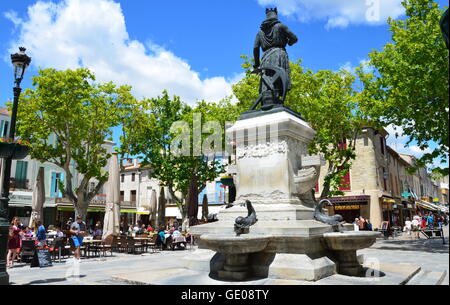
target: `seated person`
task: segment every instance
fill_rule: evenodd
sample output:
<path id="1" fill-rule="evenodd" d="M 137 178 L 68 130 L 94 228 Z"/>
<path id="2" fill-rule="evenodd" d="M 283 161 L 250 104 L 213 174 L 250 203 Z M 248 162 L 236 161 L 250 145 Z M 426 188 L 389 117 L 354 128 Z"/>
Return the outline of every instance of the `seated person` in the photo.
<path id="1" fill-rule="evenodd" d="M 98 225 L 97 224 L 93 233 L 94 238 L 97 237 L 101 237 L 102 235 L 102 230 L 100 226 Z"/>
<path id="2" fill-rule="evenodd" d="M 172 235 L 174 239 L 181 236 L 181 233 L 176 229 L 175 229 L 172 234 Z"/>
<path id="3" fill-rule="evenodd" d="M 56 229 L 56 237 L 64 237 L 64 234 L 58 226 Z"/>

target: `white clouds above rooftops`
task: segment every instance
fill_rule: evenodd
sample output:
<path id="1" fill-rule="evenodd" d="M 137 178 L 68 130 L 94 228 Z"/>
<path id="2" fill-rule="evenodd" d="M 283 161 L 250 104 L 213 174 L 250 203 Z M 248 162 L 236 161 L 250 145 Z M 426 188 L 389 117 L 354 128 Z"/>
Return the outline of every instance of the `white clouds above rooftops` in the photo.
<path id="1" fill-rule="evenodd" d="M 327 22 L 325 26 L 327 29 L 336 28 L 345 28 L 352 24 L 378 25 L 385 24 L 387 17 L 397 18 L 404 13 L 404 9 L 401 4 L 401 0 L 256 0 L 260 5 L 265 7 L 274 6 L 278 7 L 279 13 L 286 16 L 293 16 L 302 22 L 307 22 L 317 20 L 323 20 Z"/>
<path id="2" fill-rule="evenodd" d="M 191 103 L 202 99 L 216 102 L 228 95 L 232 94 L 231 85 L 239 79 L 239 74 L 230 80 L 220 76 L 205 79 L 201 79 L 198 73 L 191 68 L 188 63 L 171 52 L 155 44 L 131 40 L 127 31 L 125 19 L 119 4 L 111 0 L 65 0 L 58 3 L 43 1 L 38 2 L 28 8 L 28 15 L 26 19 L 20 19 L 14 11 L 6 12 L 4 16 L 12 21 L 18 32 L 19 37 L 10 48 L 9 52 L 16 52 L 18 46 L 27 46 L 27 52 L 33 59 L 32 64 L 38 68 L 74 69 L 80 67 L 86 67 L 95 73 L 97 81 L 103 82 L 112 81 L 118 85 L 125 84 L 132 85 L 136 97 L 156 97 L 166 88 L 171 95 L 180 95 L 184 101 Z"/>

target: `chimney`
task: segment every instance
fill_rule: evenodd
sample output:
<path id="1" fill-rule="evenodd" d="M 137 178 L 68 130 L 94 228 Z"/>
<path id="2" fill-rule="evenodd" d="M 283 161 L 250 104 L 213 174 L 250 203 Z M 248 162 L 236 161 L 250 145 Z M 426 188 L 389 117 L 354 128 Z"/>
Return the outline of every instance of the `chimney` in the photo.
<path id="1" fill-rule="evenodd" d="M 134 167 L 137 167 L 138 165 L 138 159 L 134 159 L 133 162 Z"/>

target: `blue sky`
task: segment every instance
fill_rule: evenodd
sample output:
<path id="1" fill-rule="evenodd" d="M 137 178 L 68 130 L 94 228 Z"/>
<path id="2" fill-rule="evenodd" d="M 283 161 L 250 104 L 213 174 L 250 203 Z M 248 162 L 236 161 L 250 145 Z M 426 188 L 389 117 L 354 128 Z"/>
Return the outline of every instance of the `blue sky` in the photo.
<path id="1" fill-rule="evenodd" d="M 243 73 L 240 55 L 251 55 L 255 35 L 265 17 L 264 7 L 278 6 L 280 18 L 299 38 L 299 42 L 288 50 L 291 61 L 303 59 L 303 65 L 314 70 L 325 69 L 337 70 L 342 67 L 354 67 L 364 60 L 372 49 L 379 49 L 391 38 L 385 21 L 387 17 L 401 18 L 403 13 L 399 0 L 226 0 L 165 1 L 131 0 L 56 0 L 50 1 L 18 0 L 0 2 L 0 106 L 12 97 L 12 73 L 9 54 L 16 51 L 18 46 L 26 46 L 33 61 L 22 87 L 31 87 L 30 76 L 35 75 L 38 68 L 52 67 L 62 69 L 86 66 L 93 70 L 99 81 L 112 81 L 133 85 L 136 97 L 150 97 L 158 95 L 166 88 L 170 94 L 180 95 L 186 102 L 192 103 L 199 99 L 216 101 L 231 93 L 231 85 L 239 80 Z M 397 150 L 420 155 L 420 152 L 402 148 L 403 139 L 398 139 Z M 443 6 L 446 1 L 439 1 Z"/>

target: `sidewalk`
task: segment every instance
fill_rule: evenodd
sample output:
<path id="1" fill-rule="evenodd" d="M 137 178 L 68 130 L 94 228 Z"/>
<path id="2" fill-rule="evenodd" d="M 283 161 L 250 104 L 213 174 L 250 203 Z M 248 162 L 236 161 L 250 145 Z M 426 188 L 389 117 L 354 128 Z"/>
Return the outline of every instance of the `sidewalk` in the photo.
<path id="1" fill-rule="evenodd" d="M 193 253 L 196 247 L 192 250 L 178 251 L 167 251 L 156 253 L 147 253 L 140 255 L 131 255 L 114 253 L 114 257 L 83 259 L 79 267 L 79 277 L 70 277 L 74 264 L 54 263 L 54 267 L 42 268 L 32 268 L 28 265 L 19 266 L 8 270 L 11 284 L 22 285 L 105 285 L 154 283 L 161 284 L 182 284 L 188 280 L 187 284 L 198 285 L 207 282 L 211 284 L 225 284 L 221 282 L 211 281 L 206 274 L 200 274 L 184 268 L 181 258 Z M 449 285 L 449 259 L 448 226 L 446 230 L 446 244 L 442 245 L 442 239 L 429 239 L 422 238 L 417 240 L 401 239 L 379 239 L 371 248 L 360 250 L 357 254 L 364 254 L 366 260 L 379 262 L 382 266 L 396 266 L 400 269 L 415 270 L 419 268 L 422 272 L 433 272 L 441 274 L 446 271 L 446 276 L 442 284 Z M 349 283 L 364 284 L 364 281 L 353 278 L 337 275 L 332 278 L 314 283 L 308 282 L 293 281 L 289 283 L 285 281 L 260 280 L 248 284 L 320 284 L 342 284 Z"/>

